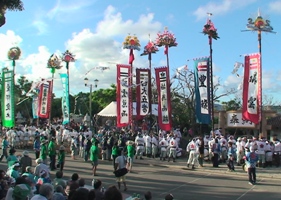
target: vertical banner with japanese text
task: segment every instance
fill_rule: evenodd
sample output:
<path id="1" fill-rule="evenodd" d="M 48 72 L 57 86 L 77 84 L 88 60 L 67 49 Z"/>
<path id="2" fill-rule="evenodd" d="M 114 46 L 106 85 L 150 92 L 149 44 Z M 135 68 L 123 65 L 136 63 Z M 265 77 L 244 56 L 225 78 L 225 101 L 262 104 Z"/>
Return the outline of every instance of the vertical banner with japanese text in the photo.
<path id="1" fill-rule="evenodd" d="M 129 96 L 131 92 L 131 87 L 129 79 L 131 78 L 131 65 L 117 64 L 117 93 L 116 97 L 117 107 L 117 127 L 124 127 L 129 125 L 132 119 L 129 118 L 132 118 L 132 102 Z"/>
<path id="2" fill-rule="evenodd" d="M 40 86 L 39 97 L 39 105 L 38 116 L 41 118 L 45 118 L 45 119 L 49 118 L 50 111 L 51 107 L 51 103 L 52 91 L 52 82 L 47 80 L 42 80 L 42 82 Z"/>
<path id="3" fill-rule="evenodd" d="M 243 91 L 243 105 L 242 110 L 243 118 L 244 120 L 248 120 L 256 124 L 260 123 L 261 107 L 261 76 L 260 53 L 255 53 L 257 54 L 253 54 L 245 56 L 244 70 Z"/>
<path id="4" fill-rule="evenodd" d="M 196 119 L 198 123 L 205 124 L 209 124 L 211 121 L 211 104 L 210 99 L 211 101 L 210 94 L 210 73 L 209 62 L 209 58 L 205 57 L 207 58 L 194 59 L 195 67 L 194 80 L 195 84 L 195 94 L 196 102 L 195 100 L 196 107 L 195 105 L 196 111 Z"/>
<path id="5" fill-rule="evenodd" d="M 34 95 L 33 97 L 32 95 L 32 110 L 33 118 L 36 119 L 38 118 L 39 104 L 39 97 L 38 95 Z M 39 90 L 40 92 L 39 88 L 34 89 L 38 92 L 36 93 L 39 94 Z"/>
<path id="6" fill-rule="evenodd" d="M 150 104 L 149 87 L 149 82 L 148 80 L 150 76 L 150 70 L 148 69 L 136 69 L 136 86 L 137 84 L 136 93 L 136 98 L 137 106 L 136 104 L 137 113 L 136 111 L 138 119 L 139 118 L 148 115 L 151 111 L 149 110 Z"/>
<path id="7" fill-rule="evenodd" d="M 9 71 L 6 69 L 4 70 L 3 68 L 2 75 L 2 99 L 1 103 L 2 111 L 2 123 L 3 127 L 14 127 L 15 123 L 15 114 L 14 116 L 15 109 L 14 90 L 14 73 L 13 71 Z"/>
<path id="8" fill-rule="evenodd" d="M 70 120 L 70 115 L 69 111 L 70 113 L 69 101 L 68 80 L 68 74 L 60 74 L 62 84 L 63 88 L 62 104 L 62 108 L 63 120 L 62 124 L 68 124 Z"/>
<path id="9" fill-rule="evenodd" d="M 158 120 L 159 126 L 161 130 L 170 131 L 172 127 L 171 110 L 170 83 L 168 75 L 168 68 L 166 67 L 163 67 L 159 68 L 155 68 L 156 82 L 158 94 Z"/>

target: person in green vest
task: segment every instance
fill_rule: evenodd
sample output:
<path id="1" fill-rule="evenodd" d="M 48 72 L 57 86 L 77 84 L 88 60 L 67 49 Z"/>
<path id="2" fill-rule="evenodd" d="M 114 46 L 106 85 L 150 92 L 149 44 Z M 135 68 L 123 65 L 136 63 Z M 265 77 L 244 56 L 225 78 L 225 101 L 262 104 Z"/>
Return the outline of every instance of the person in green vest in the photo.
<path id="1" fill-rule="evenodd" d="M 15 163 L 15 164 L 11 166 L 7 173 L 10 177 L 15 179 L 16 180 L 19 176 L 20 178 L 20 172 L 19 174 L 20 169 L 20 165 L 19 163 Z"/>
<path id="2" fill-rule="evenodd" d="M 48 145 L 48 150 L 50 161 L 50 162 L 49 166 L 52 171 L 56 169 L 56 164 L 55 166 L 56 160 L 56 148 L 55 141 L 55 137 L 52 137 L 51 140 Z"/>
<path id="3" fill-rule="evenodd" d="M 65 147 L 63 145 L 63 141 L 62 144 L 59 148 L 58 159 L 58 163 L 57 168 L 60 168 L 60 171 L 63 171 L 65 160 Z"/>
<path id="4" fill-rule="evenodd" d="M 47 158 L 48 154 L 47 143 L 49 141 L 45 140 L 41 140 L 41 146 L 40 153 L 40 157 L 43 161 L 43 163 L 47 165 Z"/>
<path id="5" fill-rule="evenodd" d="M 133 159 L 135 154 L 135 150 L 134 143 L 133 141 L 128 141 L 127 144 L 127 164 L 126 168 L 127 168 L 130 173 L 132 169 Z"/>
<path id="6" fill-rule="evenodd" d="M 36 183 L 34 179 L 35 176 L 34 175 L 32 172 L 32 170 L 31 166 L 27 166 L 25 170 L 25 172 L 20 176 L 24 176 L 27 177 L 27 178 L 31 183 L 35 185 Z"/>
<path id="7" fill-rule="evenodd" d="M 92 167 L 93 175 L 96 176 L 97 176 L 96 172 L 98 164 L 99 151 L 98 146 L 98 142 L 96 141 L 93 143 L 92 144 L 90 151 L 90 159 L 92 163 Z"/>
<path id="8" fill-rule="evenodd" d="M 114 171 L 115 169 L 115 160 L 118 156 L 119 155 L 119 151 L 118 142 L 116 141 L 113 146 L 112 148 L 112 152 L 113 166 Z"/>
<path id="9" fill-rule="evenodd" d="M 8 156 L 7 150 L 9 146 L 9 143 L 7 139 L 7 136 L 4 136 L 2 142 L 2 154 L 0 158 L 0 163 L 5 155 L 6 160 Z"/>
<path id="10" fill-rule="evenodd" d="M 9 168 L 15 164 L 17 161 L 18 163 L 18 159 L 15 155 L 16 150 L 13 148 L 11 148 L 9 152 L 10 155 L 7 157 L 7 161 L 8 167 Z"/>

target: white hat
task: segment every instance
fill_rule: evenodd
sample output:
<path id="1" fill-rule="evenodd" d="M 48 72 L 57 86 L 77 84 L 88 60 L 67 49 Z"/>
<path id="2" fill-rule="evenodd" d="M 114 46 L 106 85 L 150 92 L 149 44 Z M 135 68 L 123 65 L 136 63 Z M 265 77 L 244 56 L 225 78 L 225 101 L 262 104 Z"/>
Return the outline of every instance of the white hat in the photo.
<path id="1" fill-rule="evenodd" d="M 22 152 L 23 156 L 28 156 L 29 154 L 30 153 L 26 150 Z"/>
<path id="2" fill-rule="evenodd" d="M 40 158 L 39 158 L 34 161 L 38 164 L 43 162 L 44 161 Z"/>

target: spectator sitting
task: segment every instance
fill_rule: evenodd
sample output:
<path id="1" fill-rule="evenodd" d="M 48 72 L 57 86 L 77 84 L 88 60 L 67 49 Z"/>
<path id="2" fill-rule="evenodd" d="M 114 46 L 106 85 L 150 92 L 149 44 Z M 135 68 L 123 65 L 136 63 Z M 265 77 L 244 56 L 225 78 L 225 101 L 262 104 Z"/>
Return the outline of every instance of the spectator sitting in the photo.
<path id="1" fill-rule="evenodd" d="M 27 151 L 23 151 L 22 155 L 24 156 L 22 158 L 21 156 L 20 162 L 22 169 L 22 174 L 25 173 L 27 165 L 28 166 L 32 166 L 32 159 L 33 158 L 29 157 L 29 152 Z"/>
<path id="2" fill-rule="evenodd" d="M 27 182 L 25 178 L 24 177 L 20 177 L 16 179 L 15 178 L 15 182 L 12 182 L 11 185 L 15 184 L 15 186 L 22 184 L 27 184 Z M 14 187 L 10 187 L 7 192 L 5 199 L 6 200 L 10 200 L 14 198 L 12 196 L 13 194 Z"/>
<path id="3" fill-rule="evenodd" d="M 88 196 L 88 200 L 97 200 L 95 194 L 95 190 L 93 189 L 92 188 L 89 192 Z"/>
<path id="4" fill-rule="evenodd" d="M 14 200 L 27 200 L 31 190 L 29 186 L 26 184 L 19 184 L 17 185 L 16 185 L 13 191 L 12 198 Z"/>
<path id="5" fill-rule="evenodd" d="M 66 198 L 64 195 L 64 189 L 61 185 L 57 185 L 56 187 L 55 185 L 55 190 L 52 200 L 65 200 Z"/>
<path id="6" fill-rule="evenodd" d="M 25 172 L 21 175 L 27 177 L 29 181 L 33 182 L 31 183 L 34 184 L 36 183 L 34 179 L 34 176 L 32 172 L 31 166 L 27 166 Z"/>
<path id="7" fill-rule="evenodd" d="M 101 191 L 102 187 L 102 182 L 98 179 L 95 180 L 95 179 L 92 181 L 92 185 L 94 189 L 95 195 L 95 200 L 103 200 L 104 196 L 104 191 Z"/>
<path id="8" fill-rule="evenodd" d="M 152 199 L 152 195 L 150 191 L 147 191 L 144 195 L 145 200 L 151 200 Z"/>
<path id="9" fill-rule="evenodd" d="M 45 183 L 41 185 L 39 190 L 39 194 L 32 197 L 31 200 L 47 200 L 52 199 L 54 191 L 54 190 L 53 186 L 49 183 Z"/>
<path id="10" fill-rule="evenodd" d="M 47 172 L 44 170 L 42 170 L 40 174 L 40 178 L 38 179 L 37 184 L 41 185 L 45 183 L 51 183 L 50 179 L 48 178 L 47 177 Z"/>
<path id="11" fill-rule="evenodd" d="M 172 194 L 168 194 L 165 196 L 165 200 L 173 200 L 174 198 Z"/>
<path id="12" fill-rule="evenodd" d="M 115 187 L 117 186 L 112 185 L 114 186 L 110 186 L 105 192 L 104 196 L 104 200 L 122 200 L 123 198 L 121 192 Z"/>
<path id="13" fill-rule="evenodd" d="M 79 189 L 78 178 L 79 180 L 79 175 L 77 173 L 73 173 L 70 180 L 67 182 L 67 185 L 65 191 L 66 194 L 69 195 L 70 191 L 73 191 L 77 189 L 78 187 Z"/>
<path id="14" fill-rule="evenodd" d="M 57 185 L 60 185 L 64 188 L 62 189 L 66 189 L 66 181 L 62 179 L 63 175 L 63 172 L 61 171 L 57 171 L 56 173 L 56 177 L 53 181 L 52 183 L 55 188 Z"/>
<path id="15" fill-rule="evenodd" d="M 80 187 L 76 190 L 79 191 L 79 195 L 80 193 L 83 197 L 85 197 L 83 196 L 88 197 L 89 190 L 83 186 L 85 186 L 85 180 L 82 178 L 80 178 L 78 182 L 79 186 Z"/>
<path id="16" fill-rule="evenodd" d="M 20 164 L 18 163 L 16 163 L 10 167 L 7 172 L 7 175 L 11 177 L 12 178 L 16 179 L 21 176 L 20 175 L 19 171 L 20 169 Z"/>

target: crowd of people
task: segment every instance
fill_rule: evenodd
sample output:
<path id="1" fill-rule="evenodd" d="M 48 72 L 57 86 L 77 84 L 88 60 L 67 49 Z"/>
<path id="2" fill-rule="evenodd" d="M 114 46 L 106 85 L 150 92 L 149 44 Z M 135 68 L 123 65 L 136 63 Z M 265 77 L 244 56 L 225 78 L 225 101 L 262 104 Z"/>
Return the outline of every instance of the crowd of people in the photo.
<path id="1" fill-rule="evenodd" d="M 7 170 L 1 170 L 0 199 L 14 200 L 21 199 L 29 199 L 33 200 L 42 199 L 54 200 L 58 199 L 81 200 L 96 199 L 115 200 L 122 199 L 122 195 L 121 191 L 127 191 L 126 174 L 132 170 L 133 162 L 134 159 L 143 159 L 143 155 L 155 158 L 160 155 L 162 160 L 166 159 L 175 161 L 179 147 L 181 134 L 177 134 L 178 130 L 171 134 L 163 134 L 162 138 L 154 134 L 139 133 L 134 134 L 129 131 L 122 130 L 118 133 L 101 129 L 95 135 L 86 127 L 82 127 L 78 130 L 67 128 L 60 127 L 62 126 L 37 128 L 35 126 L 25 127 L 2 130 L 2 152 L 0 161 L 7 160 Z M 98 179 L 94 179 L 92 183 L 92 188 L 85 187 L 85 180 L 76 173 L 73 174 L 70 180 L 63 180 L 63 172 L 65 164 L 65 158 L 68 151 L 71 155 L 71 159 L 75 160 L 79 157 L 83 158 L 85 162 L 91 161 L 93 176 L 97 176 L 97 169 L 100 159 L 112 161 L 117 184 L 118 185 L 110 187 L 105 190 L 102 186 L 102 182 Z M 144 199 L 152 199 L 151 192 L 147 192 L 144 196 Z M 36 165 L 32 168 L 33 159 L 29 156 L 33 151 Z M 22 155 L 16 154 L 16 149 L 29 149 L 22 151 Z M 56 171 L 54 180 L 51 177 L 51 171 Z M 140 199 L 138 194 L 134 199 Z M 166 197 L 171 200 L 171 194 Z"/>

